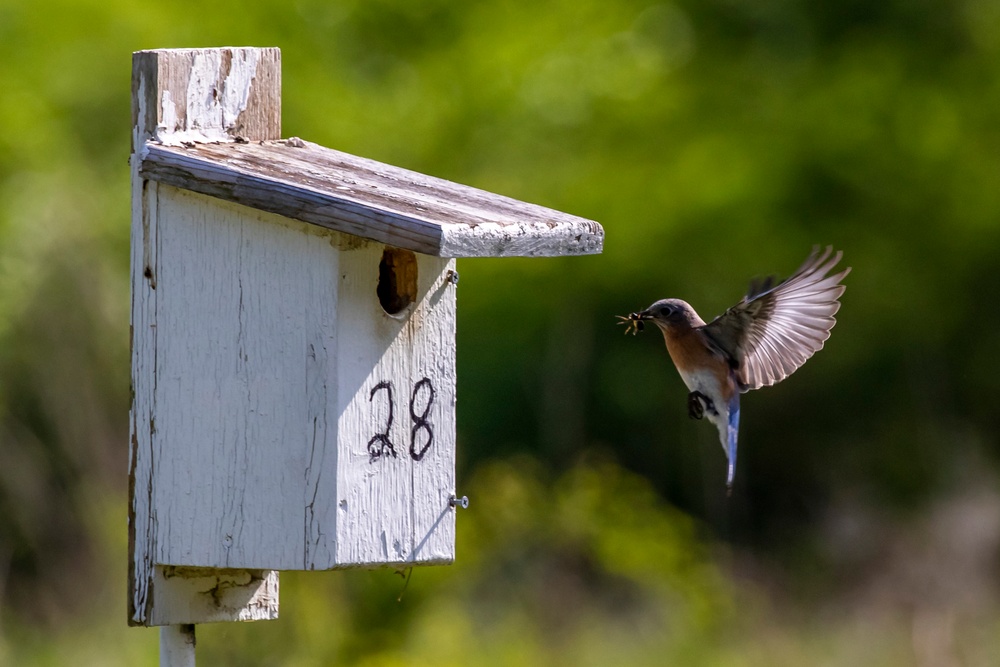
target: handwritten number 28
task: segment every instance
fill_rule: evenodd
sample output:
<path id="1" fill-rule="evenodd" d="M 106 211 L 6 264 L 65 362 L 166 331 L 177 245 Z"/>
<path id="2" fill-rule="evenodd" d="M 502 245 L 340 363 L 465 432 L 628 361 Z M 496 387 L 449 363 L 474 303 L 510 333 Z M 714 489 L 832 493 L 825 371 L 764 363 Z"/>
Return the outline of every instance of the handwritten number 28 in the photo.
<path id="1" fill-rule="evenodd" d="M 414 385 L 410 398 L 409 407 L 411 422 L 409 453 L 413 461 L 421 461 L 433 443 L 434 433 L 428 418 L 436 396 L 436 392 L 430 379 L 425 376 Z M 368 452 L 372 463 L 384 456 L 389 455 L 396 459 L 398 453 L 390 439 L 389 434 L 394 418 L 393 388 L 391 382 L 381 381 L 370 391 L 369 402 L 373 402 L 376 392 L 386 391 L 389 406 L 387 419 L 381 432 L 377 432 L 368 442 Z M 418 412 L 418 405 L 423 405 L 423 409 Z"/>

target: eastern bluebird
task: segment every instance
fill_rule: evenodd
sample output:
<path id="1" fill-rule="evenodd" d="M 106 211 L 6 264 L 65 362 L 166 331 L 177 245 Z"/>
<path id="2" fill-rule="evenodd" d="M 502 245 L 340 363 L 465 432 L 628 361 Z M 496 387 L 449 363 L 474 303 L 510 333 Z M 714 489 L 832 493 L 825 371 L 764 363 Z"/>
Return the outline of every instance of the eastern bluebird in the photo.
<path id="1" fill-rule="evenodd" d="M 752 281 L 746 297 L 707 325 L 687 302 L 672 298 L 657 301 L 645 310 L 619 318 L 641 331 L 643 321 L 652 321 L 662 331 L 669 354 L 690 393 L 688 397 L 689 417 L 699 419 L 705 416 L 718 428 L 722 445 L 728 460 L 727 488 L 732 489 L 735 470 L 739 421 L 739 397 L 742 392 L 775 384 L 796 370 L 823 345 L 835 323 L 834 315 L 840 308 L 839 298 L 847 288 L 839 282 L 850 272 L 850 266 L 833 275 L 827 275 L 843 256 L 839 250 L 831 260 L 832 246 L 820 254 L 818 245 L 801 267 L 788 279 L 776 285 L 773 277 Z"/>

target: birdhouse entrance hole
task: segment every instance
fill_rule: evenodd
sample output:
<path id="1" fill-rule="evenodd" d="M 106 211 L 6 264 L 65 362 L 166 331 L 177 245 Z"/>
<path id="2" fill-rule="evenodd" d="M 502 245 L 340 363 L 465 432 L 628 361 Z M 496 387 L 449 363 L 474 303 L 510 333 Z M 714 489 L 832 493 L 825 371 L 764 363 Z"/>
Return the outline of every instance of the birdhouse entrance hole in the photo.
<path id="1" fill-rule="evenodd" d="M 417 261 L 413 252 L 407 250 L 387 247 L 384 251 L 379 266 L 379 276 L 377 288 L 377 295 L 382 308 L 387 314 L 392 315 L 398 314 L 406 308 L 417 298 Z"/>

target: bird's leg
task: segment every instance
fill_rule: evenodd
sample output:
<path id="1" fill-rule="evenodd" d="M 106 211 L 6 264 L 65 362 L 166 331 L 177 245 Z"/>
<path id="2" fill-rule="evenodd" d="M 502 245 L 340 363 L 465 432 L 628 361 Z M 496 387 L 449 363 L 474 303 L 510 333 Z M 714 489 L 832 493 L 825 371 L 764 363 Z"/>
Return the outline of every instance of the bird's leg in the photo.
<path id="1" fill-rule="evenodd" d="M 702 419 L 706 410 L 711 414 L 715 415 L 718 414 L 713 401 L 706 395 L 698 391 L 689 392 L 688 400 L 689 416 L 692 419 Z"/>
<path id="2" fill-rule="evenodd" d="M 699 399 L 700 393 L 698 392 L 691 392 L 688 396 L 688 402 L 689 418 L 701 420 L 704 415 L 704 407 Z"/>

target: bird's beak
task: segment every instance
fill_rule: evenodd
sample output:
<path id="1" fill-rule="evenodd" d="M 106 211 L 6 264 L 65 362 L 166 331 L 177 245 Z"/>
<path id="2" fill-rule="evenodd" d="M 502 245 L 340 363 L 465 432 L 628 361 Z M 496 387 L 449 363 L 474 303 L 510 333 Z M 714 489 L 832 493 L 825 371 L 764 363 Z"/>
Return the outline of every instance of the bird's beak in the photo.
<path id="1" fill-rule="evenodd" d="M 646 310 L 640 311 L 632 314 L 631 318 L 639 321 L 648 320 L 652 320 L 653 316 L 648 309 Z"/>

